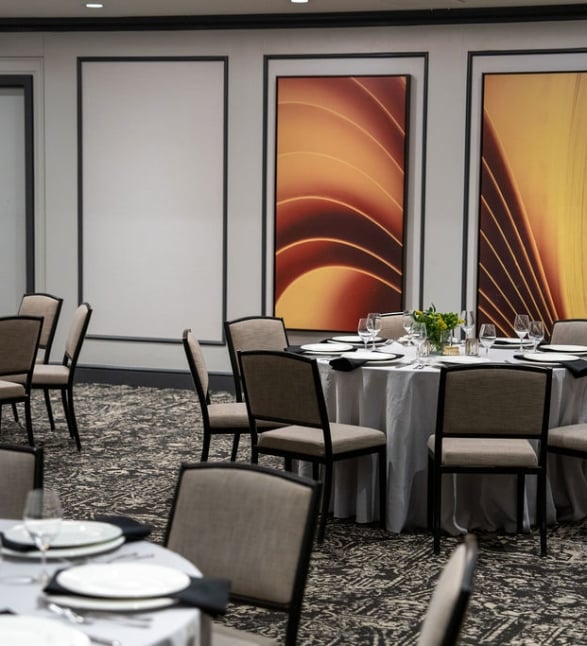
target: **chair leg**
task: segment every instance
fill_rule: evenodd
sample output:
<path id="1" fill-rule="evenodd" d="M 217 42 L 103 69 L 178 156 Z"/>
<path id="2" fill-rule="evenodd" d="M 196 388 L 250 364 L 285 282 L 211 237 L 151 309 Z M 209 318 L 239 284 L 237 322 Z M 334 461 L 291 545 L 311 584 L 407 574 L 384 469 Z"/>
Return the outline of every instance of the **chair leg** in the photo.
<path id="1" fill-rule="evenodd" d="M 321 517 L 319 523 L 317 542 L 322 543 L 325 537 L 326 521 L 328 513 L 331 494 L 333 466 L 332 463 L 327 462 L 324 466 L 324 477 L 323 484 Z"/>
<path id="2" fill-rule="evenodd" d="M 44 392 L 44 396 L 47 412 L 51 430 L 54 431 L 55 429 L 55 425 L 50 397 L 49 389 L 45 387 Z"/>
<path id="3" fill-rule="evenodd" d="M 234 435 L 231 454 L 231 461 L 234 462 L 236 461 L 238 450 L 240 438 L 240 434 L 239 433 L 235 433 Z"/>
<path id="4" fill-rule="evenodd" d="M 285 457 L 284 460 L 284 470 L 288 472 L 292 472 L 293 468 L 293 461 L 291 457 Z"/>
<path id="5" fill-rule="evenodd" d="M 72 387 L 62 390 L 62 398 L 64 410 L 70 434 L 70 437 L 75 439 L 78 451 L 81 451 L 81 442 L 79 436 L 75 414 Z"/>
<path id="6" fill-rule="evenodd" d="M 429 531 L 433 532 L 434 504 L 433 494 L 434 488 L 433 483 L 434 463 L 430 454 L 428 457 L 427 489 L 427 527 Z"/>
<path id="7" fill-rule="evenodd" d="M 19 420 L 18 417 L 18 410 L 16 404 L 17 403 L 12 403 L 12 408 L 14 420 L 17 424 Z"/>
<path id="8" fill-rule="evenodd" d="M 538 524 L 540 532 L 541 550 L 540 554 L 542 558 L 547 555 L 547 538 L 546 515 L 546 475 L 544 472 L 538 475 L 537 490 L 536 511 L 538 518 Z"/>
<path id="9" fill-rule="evenodd" d="M 30 398 L 24 402 L 25 410 L 25 416 L 29 445 L 34 447 L 34 438 L 32 420 L 31 410 L 30 403 Z"/>
<path id="10" fill-rule="evenodd" d="M 442 493 L 441 486 L 442 488 L 442 475 L 440 468 L 436 467 L 434 475 L 434 486 L 433 497 L 434 501 L 433 520 L 433 534 L 434 538 L 433 543 L 434 554 L 439 554 L 440 550 L 441 513 Z"/>
<path id="11" fill-rule="evenodd" d="M 379 496 L 380 518 L 381 529 L 386 530 L 386 502 L 387 480 L 387 469 L 386 450 L 382 450 L 379 454 Z"/>
<path id="12" fill-rule="evenodd" d="M 206 432 L 204 432 L 203 442 L 201 456 L 201 461 L 205 463 L 208 459 L 209 452 L 211 439 L 209 434 Z"/>
<path id="13" fill-rule="evenodd" d="M 523 473 L 519 473 L 517 477 L 517 533 L 522 533 L 523 529 L 524 503 L 525 493 L 525 476 Z M 539 513 L 537 508 L 536 514 Z"/>

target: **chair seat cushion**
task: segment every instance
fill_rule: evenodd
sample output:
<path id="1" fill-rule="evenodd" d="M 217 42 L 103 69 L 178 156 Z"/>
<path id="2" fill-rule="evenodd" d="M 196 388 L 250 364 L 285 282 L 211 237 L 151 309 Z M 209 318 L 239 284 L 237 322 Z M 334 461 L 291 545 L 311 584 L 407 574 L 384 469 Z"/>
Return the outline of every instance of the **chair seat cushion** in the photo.
<path id="1" fill-rule="evenodd" d="M 538 458 L 531 444 L 526 439 L 492 438 L 444 438 L 443 443 L 442 466 L 486 467 L 536 467 L 538 463 Z M 435 436 L 431 435 L 428 440 L 428 448 L 434 453 Z"/>
<path id="2" fill-rule="evenodd" d="M 554 447 L 567 450 L 578 451 L 587 453 L 587 424 L 583 423 L 553 428 L 549 429 L 548 434 L 548 445 Z"/>
<path id="3" fill-rule="evenodd" d="M 33 386 L 40 385 L 65 385 L 68 383 L 70 372 L 67 366 L 55 364 L 37 364 L 34 369 L 32 381 Z"/>
<path id="4" fill-rule="evenodd" d="M 229 402 L 227 403 L 217 403 L 209 404 L 207 408 L 211 427 L 214 428 L 249 428 L 249 420 L 247 412 L 246 404 L 242 402 Z"/>
<path id="5" fill-rule="evenodd" d="M 283 450 L 315 456 L 324 456 L 324 450 L 323 433 L 321 429 L 292 425 L 260 433 L 258 437 L 258 448 Z M 385 432 L 372 428 L 346 424 L 330 423 L 333 455 L 374 447 L 386 445 Z"/>
<path id="6" fill-rule="evenodd" d="M 235 629 L 219 623 L 214 622 L 212 632 L 211 646 L 277 646 L 278 642 L 274 640 L 265 637 Z"/>
<path id="7" fill-rule="evenodd" d="M 25 387 L 21 384 L 9 381 L 0 380 L 0 400 L 4 399 L 8 400 L 9 399 L 25 397 L 26 393 Z"/>

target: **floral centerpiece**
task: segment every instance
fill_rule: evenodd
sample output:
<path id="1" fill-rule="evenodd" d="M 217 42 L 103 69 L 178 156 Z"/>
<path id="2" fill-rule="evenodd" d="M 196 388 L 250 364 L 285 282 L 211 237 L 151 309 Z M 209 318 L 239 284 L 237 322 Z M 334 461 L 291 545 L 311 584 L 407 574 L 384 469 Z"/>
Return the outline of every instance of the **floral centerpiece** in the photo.
<path id="1" fill-rule="evenodd" d="M 413 310 L 412 315 L 413 321 L 425 323 L 427 332 L 427 338 L 432 350 L 438 352 L 442 352 L 442 347 L 447 341 L 452 342 L 453 331 L 457 326 L 463 323 L 458 314 L 453 312 L 445 313 L 441 313 L 437 311 L 435 305 L 431 304 L 426 310 Z"/>

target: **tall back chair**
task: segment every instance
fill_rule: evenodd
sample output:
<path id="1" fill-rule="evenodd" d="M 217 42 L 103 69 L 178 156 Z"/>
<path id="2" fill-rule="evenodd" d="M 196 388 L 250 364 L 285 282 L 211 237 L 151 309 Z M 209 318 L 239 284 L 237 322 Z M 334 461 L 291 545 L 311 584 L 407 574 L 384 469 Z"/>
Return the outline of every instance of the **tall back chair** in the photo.
<path id="1" fill-rule="evenodd" d="M 43 448 L 16 446 L 0 444 L 0 518 L 21 519 L 27 494 L 32 489 L 43 487 Z"/>
<path id="2" fill-rule="evenodd" d="M 473 577 L 476 566 L 478 554 L 477 539 L 471 534 L 467 534 L 463 543 L 455 549 L 443 570 L 435 587 L 417 642 L 417 646 L 451 646 L 457 643 L 458 638 L 468 605 L 473 585 Z"/>
<path id="3" fill-rule="evenodd" d="M 200 345 L 191 330 L 185 329 L 182 337 L 184 349 L 197 395 L 199 400 L 203 425 L 203 442 L 201 459 L 204 463 L 208 459 L 211 437 L 218 434 L 230 434 L 234 435 L 231 457 L 232 462 L 236 460 L 240 436 L 244 433 L 250 435 L 250 425 L 246 405 L 242 402 L 211 403 L 208 389 L 209 385 L 209 377 L 204 356 Z"/>
<path id="4" fill-rule="evenodd" d="M 251 316 L 224 322 L 225 333 L 234 380 L 234 384 L 237 401 L 243 401 L 242 381 L 240 375 L 238 356 L 239 351 L 258 350 L 268 350 L 283 351 L 289 345 L 287 333 L 283 318 Z"/>
<path id="5" fill-rule="evenodd" d="M 567 319 L 555 321 L 553 325 L 550 342 L 552 344 L 566 344 L 583 345 L 587 346 L 587 319 Z"/>
<path id="6" fill-rule="evenodd" d="M 43 390 L 47 399 L 51 390 L 60 390 L 63 407 L 70 435 L 75 440 L 78 450 L 82 449 L 75 414 L 73 395 L 73 389 L 76 367 L 92 314 L 92 309 L 88 303 L 83 303 L 75 310 L 66 340 L 64 354 L 61 365 L 51 364 L 37 364 L 34 369 L 31 388 Z M 55 429 L 53 415 L 49 406 L 48 411 L 51 430 Z"/>
<path id="7" fill-rule="evenodd" d="M 253 462 L 257 463 L 259 454 L 267 454 L 284 458 L 286 470 L 291 471 L 293 459 L 312 462 L 314 479 L 318 479 L 319 467 L 323 466 L 324 474 L 323 479 L 324 487 L 322 512 L 317 540 L 322 541 L 324 537 L 326 518 L 329 508 L 334 462 L 365 455 L 374 454 L 378 457 L 380 521 L 385 528 L 386 454 L 386 437 L 383 431 L 367 427 L 329 422 L 328 416 L 317 364 L 314 359 L 286 352 L 260 351 L 247 351 L 239 354 L 245 397 L 254 438 L 253 445 Z M 267 431 L 262 424 L 267 422 L 284 425 Z"/>
<path id="8" fill-rule="evenodd" d="M 442 476 L 447 473 L 510 474 L 517 476 L 517 530 L 522 531 L 525 490 L 525 474 L 537 475 L 537 490 L 536 513 L 541 539 L 541 555 L 546 555 L 546 459 L 552 371 L 548 368 L 518 365 L 486 364 L 481 365 L 441 368 L 436 431 L 428 440 L 429 457 L 428 490 L 429 519 L 434 535 L 434 552 L 439 553 L 442 492 Z"/>
<path id="9" fill-rule="evenodd" d="M 310 559 L 317 514 L 319 486 L 313 481 L 290 474 L 251 465 L 228 463 L 202 463 L 193 465 L 182 465 L 166 533 L 165 544 L 198 566 L 205 576 L 231 579 L 231 599 L 236 602 L 254 605 L 287 613 L 286 645 L 293 646 L 296 642 L 302 602 Z M 217 625 L 213 631 L 234 638 L 234 643 L 256 643 L 233 631 Z"/>
<path id="10" fill-rule="evenodd" d="M 23 295 L 18 313 L 19 316 L 32 316 L 42 318 L 43 320 L 39 342 L 38 346 L 39 350 L 36 360 L 45 363 L 49 363 L 50 354 L 63 302 L 63 299 L 46 293 L 32 293 Z"/>
<path id="11" fill-rule="evenodd" d="M 390 313 L 381 314 L 382 328 L 379 334 L 382 338 L 397 340 L 405 334 L 405 331 L 403 326 L 404 316 L 404 312 L 390 312 Z"/>
<path id="12" fill-rule="evenodd" d="M 34 439 L 31 414 L 30 397 L 33 369 L 35 364 L 39 339 L 43 320 L 38 317 L 22 316 L 0 317 L 0 417 L 3 404 L 15 406 L 21 402 L 24 406 L 29 445 L 34 446 Z"/>

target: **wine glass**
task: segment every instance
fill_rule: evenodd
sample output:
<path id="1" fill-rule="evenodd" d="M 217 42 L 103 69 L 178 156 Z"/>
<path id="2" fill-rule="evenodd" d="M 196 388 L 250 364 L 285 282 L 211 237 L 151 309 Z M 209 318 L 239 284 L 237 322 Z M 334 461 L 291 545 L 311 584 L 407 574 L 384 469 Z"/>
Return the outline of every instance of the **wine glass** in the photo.
<path id="1" fill-rule="evenodd" d="M 523 352 L 523 341 L 524 337 L 528 334 L 530 325 L 529 315 L 525 314 L 516 314 L 514 322 L 514 330 L 519 338 L 520 340 L 520 352 Z"/>
<path id="2" fill-rule="evenodd" d="M 369 313 L 367 317 L 368 323 L 368 328 L 371 332 L 372 344 L 372 349 L 375 350 L 375 341 L 377 336 L 382 328 L 382 319 L 380 313 Z"/>
<path id="3" fill-rule="evenodd" d="M 33 489 L 27 495 L 23 515 L 24 525 L 35 545 L 41 555 L 41 571 L 36 580 L 42 583 L 46 583 L 49 577 L 46 571 L 46 553 L 49 547 L 59 532 L 62 520 L 62 508 L 59 497 L 56 491 L 49 489 Z"/>
<path id="4" fill-rule="evenodd" d="M 413 319 L 412 314 L 409 310 L 405 310 L 402 315 L 402 325 L 406 333 L 407 339 L 407 344 L 411 343 L 411 337 L 412 327 L 414 323 Z"/>
<path id="5" fill-rule="evenodd" d="M 412 326 L 411 331 L 412 342 L 416 345 L 417 351 L 417 366 L 420 367 L 424 365 L 424 362 L 422 357 L 423 353 L 423 347 L 427 340 L 427 331 L 425 323 L 419 322 L 414 322 Z"/>
<path id="6" fill-rule="evenodd" d="M 496 329 L 494 324 L 485 323 L 481 325 L 479 335 L 479 340 L 485 349 L 485 355 L 488 356 L 489 350 L 494 343 L 496 339 Z"/>
<path id="7" fill-rule="evenodd" d="M 533 344 L 533 352 L 537 352 L 537 347 L 544 338 L 545 334 L 544 325 L 541 320 L 534 320 L 530 321 L 528 335 Z"/>
<path id="8" fill-rule="evenodd" d="M 369 328 L 368 318 L 360 318 L 358 323 L 357 330 L 359 336 L 363 341 L 365 347 L 365 351 L 369 350 L 368 349 L 368 342 L 371 337 L 371 331 Z"/>
<path id="9" fill-rule="evenodd" d="M 461 325 L 462 328 L 465 333 L 465 339 L 470 338 L 475 327 L 475 316 L 473 310 L 463 310 L 460 317 L 463 322 Z"/>

